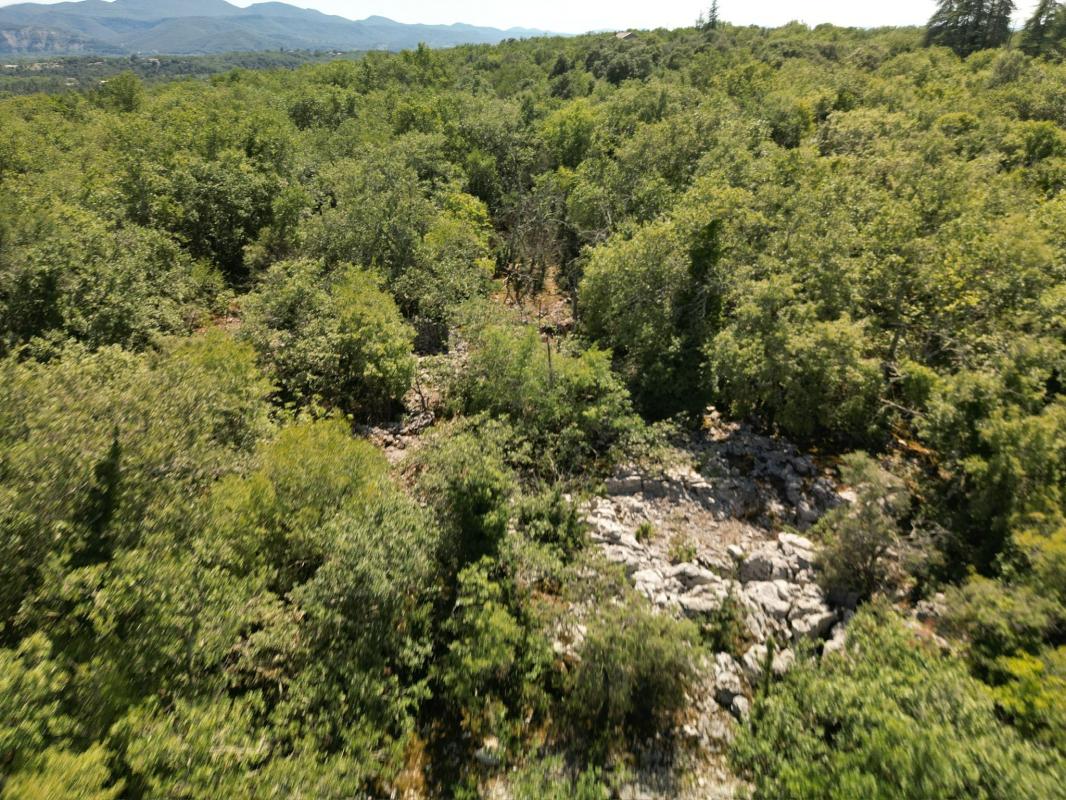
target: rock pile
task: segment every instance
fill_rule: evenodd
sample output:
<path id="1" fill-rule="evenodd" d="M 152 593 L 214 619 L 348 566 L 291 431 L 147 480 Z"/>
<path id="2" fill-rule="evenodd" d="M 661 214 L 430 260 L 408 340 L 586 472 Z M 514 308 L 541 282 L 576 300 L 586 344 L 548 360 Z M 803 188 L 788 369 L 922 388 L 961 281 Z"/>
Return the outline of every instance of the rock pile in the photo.
<path id="1" fill-rule="evenodd" d="M 736 427 L 719 431 L 693 450 L 702 469 L 676 468 L 659 477 L 626 470 L 607 482 L 607 497 L 595 499 L 585 511 L 592 541 L 598 543 L 607 559 L 623 567 L 636 589 L 662 610 L 708 624 L 726 613 L 739 618 L 749 648 L 742 654 L 718 653 L 708 668 L 714 679 L 713 696 L 720 706 L 739 718 L 747 714 L 752 688 L 767 667 L 779 675 L 789 670 L 794 660 L 793 646 L 804 640 L 822 640 L 832 635 L 836 644 L 842 641 L 838 613 L 830 606 L 815 578 L 816 546 L 807 538 L 790 532 L 775 533 L 783 523 L 802 528 L 810 525 L 830 508 L 844 501 L 829 478 L 792 446 Z"/>

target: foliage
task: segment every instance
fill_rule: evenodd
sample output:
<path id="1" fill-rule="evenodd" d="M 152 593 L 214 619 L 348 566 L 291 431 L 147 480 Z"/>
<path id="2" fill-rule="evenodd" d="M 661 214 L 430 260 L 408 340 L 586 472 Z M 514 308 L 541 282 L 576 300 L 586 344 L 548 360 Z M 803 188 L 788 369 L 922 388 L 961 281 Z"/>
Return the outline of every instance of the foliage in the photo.
<path id="1" fill-rule="evenodd" d="M 539 456 L 537 471 L 551 476 L 607 467 L 617 458 L 629 435 L 641 425 L 631 410 L 628 394 L 611 371 L 608 354 L 595 349 L 569 353 L 550 338 L 544 341 L 531 326 L 512 327 L 491 323 L 477 331 L 469 361 L 450 389 L 457 409 L 466 414 L 488 413 L 510 421 Z"/>
<path id="2" fill-rule="evenodd" d="M 1010 37 L 1010 23 L 1015 4 L 1012 0 L 941 0 L 936 11 L 929 22 L 926 39 L 927 44 L 950 46 L 959 55 L 965 56 L 979 50 L 1004 45 Z"/>
<path id="3" fill-rule="evenodd" d="M 559 758 L 548 758 L 535 762 L 519 771 L 512 781 L 513 796 L 518 800 L 603 800 L 610 796 L 610 789 L 597 769 L 591 769 L 572 776 L 567 773 L 565 766 Z"/>
<path id="4" fill-rule="evenodd" d="M 916 641 L 895 613 L 882 606 L 860 613 L 849 626 L 847 650 L 817 662 L 802 663 L 756 702 L 751 718 L 735 744 L 733 756 L 736 765 L 753 780 L 755 798 L 839 798 L 861 796 L 888 798 L 1042 798 L 1061 794 L 1062 760 L 1023 741 L 1018 735 L 998 722 L 991 693 L 968 675 L 962 662 L 933 653 L 927 646 Z"/>
<path id="5" fill-rule="evenodd" d="M 509 499 L 515 482 L 505 460 L 500 431 L 458 430 L 453 433 L 441 432 L 418 452 L 414 466 L 418 473 L 417 491 L 434 511 L 442 530 L 440 561 L 450 566 L 452 575 L 457 575 L 462 568 L 477 561 L 483 556 L 496 554 L 510 519 Z"/>
<path id="6" fill-rule="evenodd" d="M 622 603 L 608 605 L 599 609 L 589 621 L 585 638 L 580 648 L 581 659 L 568 679 L 567 715 L 577 737 L 591 749 L 608 749 L 646 734 L 664 724 L 687 705 L 686 693 L 695 678 L 695 651 L 696 631 L 690 623 L 676 621 L 666 615 L 658 614 L 631 598 Z"/>
<path id="7" fill-rule="evenodd" d="M 70 206 L 38 208 L 12 201 L 0 238 L 0 344 L 6 350 L 37 337 L 70 337 L 93 347 L 116 344 L 133 349 L 145 348 L 159 333 L 190 333 L 191 323 L 202 317 L 211 303 L 211 278 L 203 268 L 194 266 L 173 240 L 160 232 L 133 225 L 118 227 L 93 213 Z"/>
<path id="8" fill-rule="evenodd" d="M 1040 0 L 1022 30 L 1021 50 L 1029 55 L 1034 56 L 1046 55 L 1061 58 L 1066 54 L 1066 6 L 1057 0 Z"/>
<path id="9" fill-rule="evenodd" d="M 71 800 L 117 800 L 123 793 L 124 783 L 112 781 L 107 764 L 107 752 L 102 746 L 96 745 L 81 755 L 64 751 L 49 750 L 42 755 L 40 768 L 16 773 L 4 785 L 0 797 L 23 800 L 49 800 L 62 797 Z"/>
<path id="10" fill-rule="evenodd" d="M 245 320 L 241 335 L 249 340 L 292 399 L 305 403 L 317 398 L 346 413 L 364 416 L 385 413 L 409 388 L 414 372 L 412 352 L 414 334 L 401 318 L 395 304 L 374 274 L 354 267 L 341 267 L 328 274 L 316 261 L 279 262 L 268 271 L 257 290 L 247 297 L 244 310 Z"/>
<path id="11" fill-rule="evenodd" d="M 449 701 L 462 717 L 462 728 L 480 742 L 490 735 L 513 735 L 517 730 L 508 726 L 519 726 L 544 705 L 542 678 L 550 669 L 549 644 L 515 602 L 515 589 L 495 575 L 496 567 L 491 559 L 486 558 L 463 569 L 459 576 L 457 599 L 451 616 L 444 627 L 449 643 L 440 667 L 440 682 Z"/>
<path id="12" fill-rule="evenodd" d="M 817 559 L 822 585 L 830 596 L 870 599 L 875 593 L 889 591 L 899 585 L 904 543 L 900 530 L 900 520 L 909 510 L 910 498 L 901 481 L 864 453 L 853 453 L 845 457 L 841 466 L 841 479 L 855 495 L 855 501 L 832 510 L 819 521 L 814 530 L 823 545 Z"/>
<path id="13" fill-rule="evenodd" d="M 1041 2 L 1015 48 L 1004 48 L 1008 2 L 941 3 L 924 48 L 921 29 L 745 28 L 706 18 L 709 27 L 551 38 L 341 58 L 305 53 L 57 61 L 3 70 L 0 92 L 52 91 L 0 98 L 0 759 L 7 795 L 298 798 L 469 794 L 510 776 L 516 796 L 605 796 L 646 740 L 670 743 L 701 652 L 748 649 L 739 602 L 693 625 L 651 612 L 584 542 L 583 503 L 620 464 L 665 467 L 713 406 L 726 418 L 807 446 L 856 493 L 820 523 L 825 586 L 855 596 L 943 591 L 938 630 L 959 659 L 926 652 L 885 611 L 860 611 L 848 649 L 770 686 L 738 748 L 738 761 L 761 797 L 1054 797 L 1063 750 L 1062 632 L 1066 618 L 1066 97 L 1059 4 Z M 419 354 L 419 409 L 401 407 L 414 376 Z M 903 581 L 906 562 L 920 562 L 921 582 Z M 678 539 L 674 558 L 691 560 L 691 544 Z"/>
<path id="14" fill-rule="evenodd" d="M 760 417 L 790 436 L 806 439 L 832 432 L 855 441 L 867 440 L 876 432 L 881 375 L 877 363 L 862 352 L 865 336 L 862 325 L 846 318 L 829 322 L 817 321 L 811 309 L 795 302 L 795 295 L 789 287 L 772 284 L 753 286 L 751 295 L 736 311 L 735 321 L 710 342 L 707 353 L 717 390 L 733 415 Z"/>

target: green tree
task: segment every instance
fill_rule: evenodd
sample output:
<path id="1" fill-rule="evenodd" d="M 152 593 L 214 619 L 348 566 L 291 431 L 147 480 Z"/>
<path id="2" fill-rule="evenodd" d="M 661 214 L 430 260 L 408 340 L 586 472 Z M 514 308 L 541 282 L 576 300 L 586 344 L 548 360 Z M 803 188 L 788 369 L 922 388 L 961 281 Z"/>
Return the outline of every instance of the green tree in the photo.
<path id="1" fill-rule="evenodd" d="M 946 45 L 963 57 L 980 50 L 1001 46 L 1009 40 L 1011 33 L 1011 16 L 1015 7 L 1013 0 L 941 0 L 928 25 L 926 35 L 926 45 Z"/>
<path id="2" fill-rule="evenodd" d="M 844 458 L 840 471 L 841 479 L 857 496 L 852 503 L 834 509 L 819 521 L 814 531 L 824 542 L 819 557 L 819 568 L 823 585 L 830 595 L 867 600 L 876 592 L 892 589 L 901 581 L 900 572 L 904 557 L 899 521 L 909 510 L 910 498 L 901 481 L 882 468 L 876 461 L 864 453 L 852 453 Z"/>
<path id="3" fill-rule="evenodd" d="M 1040 0 L 1032 14 L 1023 27 L 1020 48 L 1027 54 L 1033 56 L 1062 56 L 1066 48 L 1066 5 L 1056 0 Z"/>
<path id="4" fill-rule="evenodd" d="M 754 783 L 754 798 L 792 798 L 810 800 L 866 796 L 885 798 L 1040 798 L 1061 796 L 1062 760 L 1057 755 L 1024 742 L 1015 731 L 997 718 L 994 701 L 988 689 L 969 676 L 959 660 L 937 654 L 916 639 L 893 611 L 881 606 L 861 612 L 849 625 L 847 647 L 842 653 L 801 664 L 756 701 L 750 724 L 743 729 L 733 749 L 734 764 Z"/>
<path id="5" fill-rule="evenodd" d="M 306 403 L 316 397 L 347 413 L 368 417 L 387 414 L 409 387 L 414 374 L 414 331 L 404 322 L 395 303 L 374 273 L 346 265 L 328 273 L 319 262 L 305 260 L 275 264 L 264 276 L 258 288 L 244 300 L 244 324 L 241 335 L 252 343 L 291 399 Z"/>

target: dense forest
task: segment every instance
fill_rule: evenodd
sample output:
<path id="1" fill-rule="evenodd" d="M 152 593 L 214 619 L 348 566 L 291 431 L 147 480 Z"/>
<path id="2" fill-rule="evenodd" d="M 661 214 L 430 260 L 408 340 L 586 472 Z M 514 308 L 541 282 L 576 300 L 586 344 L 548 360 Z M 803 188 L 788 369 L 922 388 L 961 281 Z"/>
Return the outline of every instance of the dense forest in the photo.
<path id="1" fill-rule="evenodd" d="M 235 69 L 206 79 L 147 84 L 128 71 L 86 90 L 0 99 L 0 795 L 4 800 L 425 797 L 601 798 L 622 797 L 1047 799 L 1066 796 L 1066 74 L 1063 5 L 1045 2 L 1020 33 L 969 12 L 1010 3 L 946 2 L 927 29 L 740 28 L 710 17 L 694 28 L 418 50 L 274 70 Z M 774 562 L 710 568 L 688 540 L 664 542 L 678 580 L 743 588 L 670 614 L 600 542 L 588 510 L 635 473 L 640 487 L 683 466 L 708 488 L 747 480 L 753 461 L 700 459 L 728 423 L 831 483 L 825 504 L 766 524 L 814 581 L 807 597 L 832 604 L 828 623 L 807 635 L 758 637 L 744 597 L 785 585 Z M 729 711 L 714 749 L 684 733 L 706 681 Z M 650 763 L 675 781 L 658 794 L 641 786 Z M 648 521 L 623 535 L 648 548 L 663 534 Z M 726 667 L 741 661 L 754 668 L 734 689 Z"/>

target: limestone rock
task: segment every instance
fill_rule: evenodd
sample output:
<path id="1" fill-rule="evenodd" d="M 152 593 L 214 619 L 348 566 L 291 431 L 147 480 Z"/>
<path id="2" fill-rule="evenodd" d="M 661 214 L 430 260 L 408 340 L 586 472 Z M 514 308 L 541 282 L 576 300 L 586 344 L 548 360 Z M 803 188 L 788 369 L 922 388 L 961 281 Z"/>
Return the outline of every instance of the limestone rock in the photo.
<path id="1" fill-rule="evenodd" d="M 759 581 L 746 584 L 744 588 L 744 596 L 750 601 L 755 604 L 771 617 L 782 620 L 787 619 L 792 606 L 787 598 L 783 598 L 776 583 L 771 581 Z"/>
<path id="2" fill-rule="evenodd" d="M 730 709 L 735 698 L 744 694 L 744 686 L 741 676 L 741 669 L 733 657 L 726 653 L 720 653 L 716 655 L 714 668 L 715 676 L 715 697 L 719 704 L 725 708 Z"/>

